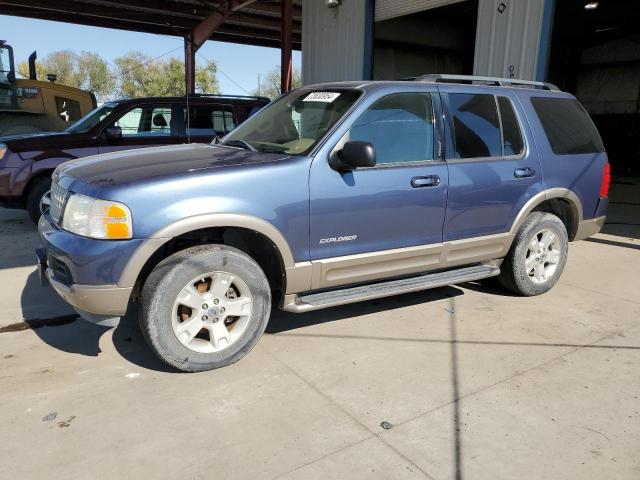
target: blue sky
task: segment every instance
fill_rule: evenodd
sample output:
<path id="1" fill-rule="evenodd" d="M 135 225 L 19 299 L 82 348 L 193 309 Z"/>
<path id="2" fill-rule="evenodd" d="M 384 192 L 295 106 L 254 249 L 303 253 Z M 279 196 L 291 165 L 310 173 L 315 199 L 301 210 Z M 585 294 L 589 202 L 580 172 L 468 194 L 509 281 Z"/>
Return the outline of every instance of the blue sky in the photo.
<path id="1" fill-rule="evenodd" d="M 183 38 L 75 25 L 0 15 L 0 39 L 5 40 L 13 46 L 16 62 L 26 60 L 31 51 L 36 50 L 40 59 L 53 51 L 67 49 L 78 51 L 84 50 L 96 52 L 109 61 L 131 50 L 138 50 L 153 56 L 159 56 L 172 49 L 177 48 L 170 56 L 183 57 Z M 219 69 L 218 78 L 223 94 L 245 94 L 257 88 L 258 74 L 264 74 L 280 64 L 280 51 L 276 49 L 232 44 L 220 42 L 208 41 L 200 50 L 195 62 L 204 62 L 203 57 L 216 62 Z M 301 62 L 300 52 L 294 52 L 294 67 L 299 69 Z"/>

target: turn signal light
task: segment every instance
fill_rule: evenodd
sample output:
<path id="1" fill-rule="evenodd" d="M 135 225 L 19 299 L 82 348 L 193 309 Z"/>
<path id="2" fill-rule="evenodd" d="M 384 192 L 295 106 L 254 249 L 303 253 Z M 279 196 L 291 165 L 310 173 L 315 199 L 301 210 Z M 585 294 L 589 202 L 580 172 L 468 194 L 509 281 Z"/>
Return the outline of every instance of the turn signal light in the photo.
<path id="1" fill-rule="evenodd" d="M 611 181 L 611 171 L 609 161 L 604 165 L 601 183 L 599 197 L 607 197 L 609 194 L 610 185 Z"/>

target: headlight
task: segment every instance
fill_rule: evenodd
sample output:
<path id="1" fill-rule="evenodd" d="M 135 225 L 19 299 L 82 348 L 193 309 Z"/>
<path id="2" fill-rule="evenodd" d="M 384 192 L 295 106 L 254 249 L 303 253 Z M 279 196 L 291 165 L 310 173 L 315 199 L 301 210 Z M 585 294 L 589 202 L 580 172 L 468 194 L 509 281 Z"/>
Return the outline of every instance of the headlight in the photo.
<path id="1" fill-rule="evenodd" d="M 0 159 L 1 161 L 6 153 L 7 149 L 7 148 L 6 144 L 2 143 L 0 143 Z"/>
<path id="2" fill-rule="evenodd" d="M 62 228 L 74 234 L 97 239 L 132 239 L 132 229 L 131 214 L 127 206 L 117 202 L 100 200 L 74 193 L 68 200 L 63 215 Z"/>

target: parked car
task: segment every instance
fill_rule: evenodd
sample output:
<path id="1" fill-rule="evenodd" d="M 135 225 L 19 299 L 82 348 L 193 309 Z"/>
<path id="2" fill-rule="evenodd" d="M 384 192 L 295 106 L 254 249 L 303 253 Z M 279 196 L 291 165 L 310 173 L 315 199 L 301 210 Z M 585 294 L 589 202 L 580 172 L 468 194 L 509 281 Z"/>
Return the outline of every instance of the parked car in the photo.
<path id="1" fill-rule="evenodd" d="M 584 108 L 573 96 L 547 84 L 512 80 L 427 75 L 414 81 L 334 83 L 305 87 L 283 96 L 215 144 L 184 145 L 112 154 L 62 164 L 54 173 L 51 209 L 38 223 L 44 249 L 38 252 L 42 269 L 52 287 L 86 319 L 105 323 L 125 314 L 130 302 L 138 302 L 140 326 L 152 350 L 166 363 L 184 371 L 199 371 L 231 364 L 251 350 L 265 329 L 273 302 L 286 311 L 300 313 L 343 304 L 497 276 L 504 287 L 523 296 L 545 294 L 558 281 L 567 260 L 569 242 L 585 238 L 601 230 L 608 202 L 609 165 L 600 137 Z"/>
<path id="2" fill-rule="evenodd" d="M 165 97 L 126 99 L 105 103 L 62 132 L 9 136 L 0 138 L 0 206 L 26 209 L 36 224 L 43 208 L 48 208 L 52 172 L 61 162 L 92 155 L 153 146 L 203 142 L 208 143 L 216 136 L 223 136 L 269 102 L 268 98 L 212 95 L 199 95 L 186 97 Z M 189 104 L 187 117 L 187 99 Z"/>

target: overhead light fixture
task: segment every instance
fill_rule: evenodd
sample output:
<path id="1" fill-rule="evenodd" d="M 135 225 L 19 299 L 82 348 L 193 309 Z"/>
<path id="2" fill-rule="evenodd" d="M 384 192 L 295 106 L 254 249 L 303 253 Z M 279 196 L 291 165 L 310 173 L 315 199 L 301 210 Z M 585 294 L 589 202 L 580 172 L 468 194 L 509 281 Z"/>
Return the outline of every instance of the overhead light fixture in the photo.
<path id="1" fill-rule="evenodd" d="M 584 9 L 587 10 L 594 10 L 599 7 L 599 2 L 589 2 L 585 4 Z"/>
<path id="2" fill-rule="evenodd" d="M 339 7 L 341 4 L 341 0 L 326 0 L 326 5 L 328 8 L 332 8 Z"/>

